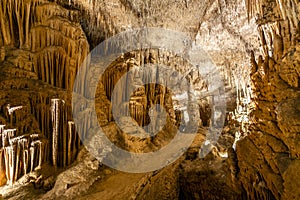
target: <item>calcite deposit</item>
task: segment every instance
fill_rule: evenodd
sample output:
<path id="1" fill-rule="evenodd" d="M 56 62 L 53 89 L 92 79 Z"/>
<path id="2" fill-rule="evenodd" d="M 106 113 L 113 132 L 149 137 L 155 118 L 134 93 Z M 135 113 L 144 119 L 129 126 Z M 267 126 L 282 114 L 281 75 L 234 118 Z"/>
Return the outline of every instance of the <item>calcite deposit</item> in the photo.
<path id="1" fill-rule="evenodd" d="M 0 194 L 7 199 L 276 199 L 300 199 L 300 136 L 300 31 L 299 25 L 300 2 L 295 0 L 207 0 L 201 1 L 189 0 L 17 0 L 1 0 L 0 6 Z M 193 66 L 193 55 L 183 57 L 170 50 L 148 46 L 123 53 L 107 66 L 101 77 L 96 77 L 97 72 L 85 70 L 90 66 L 101 65 L 95 54 L 103 52 L 114 52 L 111 46 L 94 50 L 100 43 L 122 32 L 151 27 L 174 30 L 191 38 L 193 48 L 201 50 L 196 59 L 201 65 Z M 117 147 L 132 153 L 146 153 L 158 151 L 171 142 L 177 132 L 188 133 L 195 131 L 196 135 L 193 142 L 175 162 L 167 162 L 164 168 L 148 173 L 132 174 L 119 171 L 103 164 L 108 159 L 115 163 L 120 162 L 111 153 L 115 148 L 106 144 L 95 128 L 98 124 L 111 142 Z M 115 41 L 114 45 L 125 48 L 127 42 L 135 41 L 135 34 L 131 39 Z M 91 100 L 95 100 L 94 105 L 97 117 L 92 119 Z M 178 74 L 182 75 L 191 85 L 178 80 Z M 77 119 L 85 123 L 77 124 L 72 111 L 78 114 Z M 173 83 L 182 83 L 175 91 L 171 87 Z M 141 84 L 156 80 L 154 84 Z M 89 140 L 88 146 L 81 141 Z M 188 130 L 192 126 L 198 130 Z"/>

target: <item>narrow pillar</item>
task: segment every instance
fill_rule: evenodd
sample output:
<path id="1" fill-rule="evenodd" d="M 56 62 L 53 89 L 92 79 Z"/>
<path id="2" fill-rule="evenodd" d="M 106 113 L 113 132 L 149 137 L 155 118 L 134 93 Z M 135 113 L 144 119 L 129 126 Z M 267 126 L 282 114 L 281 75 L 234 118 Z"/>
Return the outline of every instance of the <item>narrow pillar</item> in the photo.
<path id="1" fill-rule="evenodd" d="M 63 100 L 59 99 L 51 99 L 51 104 L 52 122 L 53 127 L 52 140 L 52 162 L 55 167 L 59 166 L 58 165 L 58 141 L 60 129 L 60 109 L 64 104 L 65 103 Z"/>

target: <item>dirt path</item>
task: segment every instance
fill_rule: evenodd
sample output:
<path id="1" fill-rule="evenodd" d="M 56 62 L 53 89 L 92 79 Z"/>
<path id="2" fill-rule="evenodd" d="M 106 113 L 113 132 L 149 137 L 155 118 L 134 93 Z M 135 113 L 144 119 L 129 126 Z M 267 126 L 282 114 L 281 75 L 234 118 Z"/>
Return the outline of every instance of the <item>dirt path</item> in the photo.
<path id="1" fill-rule="evenodd" d="M 141 180 L 142 178 L 146 176 L 146 174 L 131 174 L 119 172 L 120 173 L 114 174 L 112 175 L 105 180 L 101 180 L 100 182 L 96 182 L 90 189 L 88 194 L 78 199 L 83 200 L 97 199 L 106 200 L 119 200 L 130 199 L 130 196 L 133 194 L 134 190 Z"/>
<path id="2" fill-rule="evenodd" d="M 84 200 L 92 200 L 96 199 L 103 200 L 116 200 L 133 199 L 141 195 L 143 196 L 145 192 L 147 193 L 153 187 L 151 190 L 163 192 L 158 188 L 163 188 L 169 186 L 174 188 L 174 182 L 176 182 L 176 175 L 174 175 L 176 169 L 179 163 L 180 163 L 184 160 L 185 156 L 182 157 L 172 164 L 161 170 L 156 173 L 150 173 L 136 174 L 120 172 L 116 172 L 113 174 L 108 175 L 108 177 L 104 179 L 101 179 L 94 183 L 88 191 L 87 194 L 77 199 Z M 203 135 L 198 134 L 190 148 L 199 148 L 199 144 L 202 144 L 203 140 L 205 139 Z M 171 190 L 169 187 L 169 193 Z"/>

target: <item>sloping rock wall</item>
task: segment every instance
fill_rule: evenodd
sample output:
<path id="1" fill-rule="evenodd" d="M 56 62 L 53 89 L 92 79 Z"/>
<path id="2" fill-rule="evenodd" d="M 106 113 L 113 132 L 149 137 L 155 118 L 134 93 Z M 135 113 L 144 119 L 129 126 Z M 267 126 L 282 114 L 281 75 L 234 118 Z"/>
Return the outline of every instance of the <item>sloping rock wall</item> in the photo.
<path id="1" fill-rule="evenodd" d="M 300 89 L 299 85 L 300 77 L 299 56 L 300 51 L 299 40 L 299 3 L 295 1 L 261 1 L 256 5 L 253 1 L 248 1 L 250 11 L 258 15 L 257 21 L 260 32 L 261 49 L 262 55 L 256 58 L 256 62 L 252 62 L 252 73 L 251 75 L 253 95 L 252 100 L 255 105 L 255 109 L 252 113 L 250 121 L 249 136 L 243 139 L 237 143 L 237 153 L 240 172 L 238 176 L 249 198 L 274 199 L 300 199 L 299 186 L 299 155 L 300 111 L 299 113 Z"/>

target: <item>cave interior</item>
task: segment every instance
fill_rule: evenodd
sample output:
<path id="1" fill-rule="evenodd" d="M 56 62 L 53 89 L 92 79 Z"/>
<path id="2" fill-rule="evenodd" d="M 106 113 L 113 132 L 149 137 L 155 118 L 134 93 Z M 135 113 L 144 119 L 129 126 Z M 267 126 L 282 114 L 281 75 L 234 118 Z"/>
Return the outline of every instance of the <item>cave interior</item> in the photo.
<path id="1" fill-rule="evenodd" d="M 0 0 L 0 199 L 203 199 L 282 200 L 300 199 L 300 0 L 107 0 Z M 130 163 L 131 156 L 158 152 L 166 146 L 175 145 L 176 134 L 189 138 L 193 136 L 190 145 L 168 158 L 161 157 L 157 160 L 136 160 Z M 164 163 L 154 171 L 150 166 L 157 162 Z M 119 149 L 127 153 L 120 159 L 122 153 L 118 154 Z M 98 135 L 99 129 L 105 135 Z"/>

